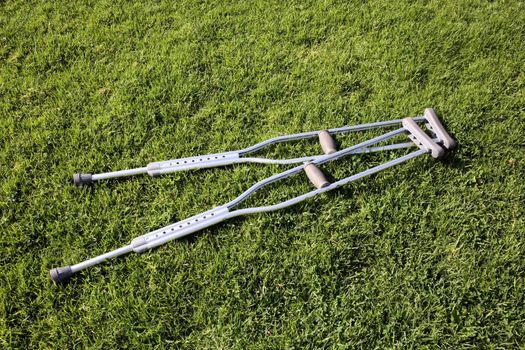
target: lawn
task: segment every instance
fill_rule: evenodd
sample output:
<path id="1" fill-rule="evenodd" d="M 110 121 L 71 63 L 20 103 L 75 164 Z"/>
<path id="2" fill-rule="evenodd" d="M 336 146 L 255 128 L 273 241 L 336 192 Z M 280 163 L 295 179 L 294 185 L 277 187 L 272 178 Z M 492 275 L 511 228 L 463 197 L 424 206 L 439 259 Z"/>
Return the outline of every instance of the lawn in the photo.
<path id="1" fill-rule="evenodd" d="M 3 1 L 0 8 L 0 349 L 50 348 L 317 349 L 408 349 L 412 348 L 505 349 L 525 348 L 525 3 L 518 1 L 218 1 L 158 1 L 148 3 L 97 1 Z M 460 146 L 442 161 L 425 156 L 281 211 L 237 218 L 142 254 L 132 254 L 81 272 L 62 286 L 49 280 L 49 268 L 73 264 L 129 243 L 134 237 L 230 201 L 256 182 L 290 166 L 253 164 L 106 181 L 78 189 L 70 182 L 73 172 L 103 172 L 143 166 L 152 161 L 238 149 L 277 135 L 419 115 L 425 107 L 434 107 Z M 324 169 L 337 179 L 407 151 L 346 158 Z M 259 194 L 250 204 L 258 205 L 274 203 L 312 188 L 302 175 Z M 272 149 L 267 155 L 284 156 L 319 153 L 319 145 L 312 141 Z M 372 134 L 344 136 L 337 140 L 346 147 Z"/>

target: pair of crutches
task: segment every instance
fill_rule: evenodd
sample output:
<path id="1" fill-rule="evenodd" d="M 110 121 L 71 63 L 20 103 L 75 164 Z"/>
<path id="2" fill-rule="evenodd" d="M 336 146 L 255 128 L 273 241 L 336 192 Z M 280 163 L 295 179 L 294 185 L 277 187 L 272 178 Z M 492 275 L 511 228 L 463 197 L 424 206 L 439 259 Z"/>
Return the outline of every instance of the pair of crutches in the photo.
<path id="1" fill-rule="evenodd" d="M 422 116 L 318 131 L 314 131 L 272 138 L 242 150 L 191 157 L 151 163 L 145 167 L 99 174 L 74 174 L 74 184 L 85 185 L 94 181 L 146 173 L 152 176 L 183 170 L 216 167 L 230 164 L 251 162 L 256 163 L 291 164 L 301 163 L 299 165 L 258 182 L 232 201 L 218 207 L 135 238 L 128 245 L 71 266 L 50 269 L 50 278 L 56 282 L 62 282 L 70 278 L 74 273 L 112 258 L 132 252 L 140 253 L 170 241 L 190 234 L 231 218 L 243 215 L 273 211 L 290 206 L 322 193 L 332 190 L 348 183 L 428 153 L 435 158 L 440 158 L 456 146 L 456 142 L 451 138 L 441 123 L 433 109 L 427 108 Z M 403 156 L 334 182 L 329 182 L 318 166 L 348 155 L 412 147 L 416 146 L 420 149 Z M 236 209 L 239 205 L 255 192 L 268 185 L 304 171 L 316 189 L 298 196 L 273 205 Z M 247 157 L 246 156 L 272 144 L 314 137 L 318 137 L 321 147 L 325 154 L 289 159 L 274 159 Z M 332 135 L 343 133 L 395 126 L 401 124 L 400 128 L 339 151 Z M 405 133 L 412 142 L 376 146 L 378 144 Z M 429 136 L 418 124 L 425 124 L 432 136 Z"/>

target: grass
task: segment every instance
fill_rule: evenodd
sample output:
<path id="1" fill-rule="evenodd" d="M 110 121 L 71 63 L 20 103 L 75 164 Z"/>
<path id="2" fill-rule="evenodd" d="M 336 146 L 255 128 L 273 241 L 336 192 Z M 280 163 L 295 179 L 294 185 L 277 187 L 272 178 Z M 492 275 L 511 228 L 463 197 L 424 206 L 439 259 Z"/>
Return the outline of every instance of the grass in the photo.
<path id="1" fill-rule="evenodd" d="M 525 347 L 525 181 L 525 6 L 521 1 L 369 1 L 226 2 L 158 1 L 148 3 L 95 1 L 5 1 L 0 4 L 0 299 L 0 348 L 41 348 L 248 348 L 507 349 Z M 440 162 L 426 156 L 284 211 L 238 218 L 143 254 L 133 254 L 87 270 L 63 286 L 53 285 L 48 276 L 49 268 L 72 264 L 127 243 L 134 237 L 231 200 L 250 185 L 286 167 L 246 165 L 103 182 L 89 188 L 75 188 L 69 179 L 77 171 L 100 172 L 142 166 L 152 161 L 241 148 L 277 135 L 416 115 L 429 105 L 436 109 L 459 144 L 458 150 Z M 253 204 L 270 203 L 310 188 L 301 176 L 254 199 Z M 335 178 L 392 157 L 399 152 L 343 161 L 328 169 Z M 290 152 L 319 151 L 313 142 L 281 149 Z M 352 145 L 352 135 L 340 140 Z"/>

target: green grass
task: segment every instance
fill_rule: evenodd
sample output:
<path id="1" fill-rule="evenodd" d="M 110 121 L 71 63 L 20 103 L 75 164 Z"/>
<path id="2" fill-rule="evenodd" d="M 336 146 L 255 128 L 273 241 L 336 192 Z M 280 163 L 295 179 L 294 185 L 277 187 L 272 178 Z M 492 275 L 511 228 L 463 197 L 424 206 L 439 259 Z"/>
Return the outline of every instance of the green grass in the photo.
<path id="1" fill-rule="evenodd" d="M 357 1 L 151 2 L 147 4 L 79 1 L 1 2 L 0 7 L 0 348 L 224 348 L 348 348 L 379 349 L 396 348 L 507 349 L 525 347 L 525 4 L 518 1 Z M 48 276 L 49 268 L 72 264 L 128 243 L 134 237 L 231 200 L 255 182 L 287 167 L 246 165 L 103 182 L 89 188 L 75 188 L 69 181 L 75 171 L 100 172 L 142 166 L 152 161 L 241 148 L 277 135 L 416 115 L 429 105 L 436 109 L 459 144 L 458 150 L 440 162 L 426 156 L 282 211 L 239 218 L 143 254 L 133 254 L 84 271 L 63 286 L 53 285 Z M 399 152 L 341 161 L 327 169 L 337 178 L 393 157 Z M 303 176 L 258 196 L 252 204 L 271 203 L 310 188 Z M 318 152 L 316 143 L 303 143 L 280 150 L 292 152 Z M 356 141 L 349 136 L 340 140 L 347 145 Z"/>

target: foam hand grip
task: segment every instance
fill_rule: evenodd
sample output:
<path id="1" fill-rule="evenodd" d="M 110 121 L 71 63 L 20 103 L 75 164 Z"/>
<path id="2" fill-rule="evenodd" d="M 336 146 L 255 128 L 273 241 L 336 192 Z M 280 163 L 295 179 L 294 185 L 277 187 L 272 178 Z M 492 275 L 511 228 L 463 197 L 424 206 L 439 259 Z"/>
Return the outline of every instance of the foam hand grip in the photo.
<path id="1" fill-rule="evenodd" d="M 325 154 L 329 154 L 333 153 L 337 151 L 337 144 L 333 137 L 325 130 L 319 133 L 319 141 L 322 149 Z"/>
<path id="2" fill-rule="evenodd" d="M 305 165 L 304 170 L 308 178 L 315 187 L 319 189 L 330 185 L 330 183 L 326 178 L 322 171 L 313 164 L 309 164 Z"/>

